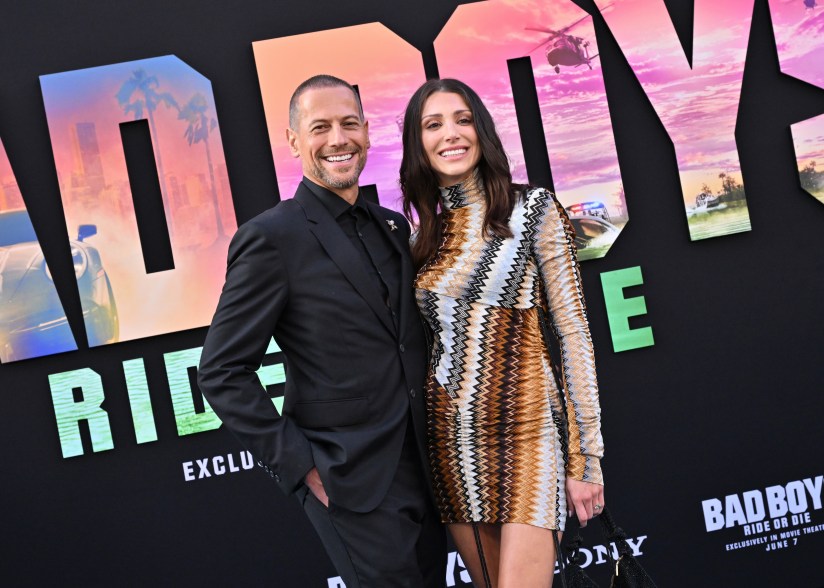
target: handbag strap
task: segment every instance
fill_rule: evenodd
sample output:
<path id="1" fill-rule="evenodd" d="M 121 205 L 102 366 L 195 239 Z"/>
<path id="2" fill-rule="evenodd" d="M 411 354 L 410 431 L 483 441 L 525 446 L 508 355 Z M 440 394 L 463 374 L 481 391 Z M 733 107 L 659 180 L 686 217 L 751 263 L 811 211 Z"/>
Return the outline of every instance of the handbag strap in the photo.
<path id="1" fill-rule="evenodd" d="M 558 564 L 559 574 L 563 588 L 567 588 L 565 569 L 566 571 L 566 565 L 559 540 L 557 530 L 552 530 L 552 533 L 555 546 L 556 557 Z"/>
<path id="2" fill-rule="evenodd" d="M 615 542 L 619 556 L 631 553 L 631 550 L 626 540 L 627 536 L 623 529 L 617 526 L 608 509 L 605 506 L 599 516 L 605 537 L 608 541 Z M 611 551 L 608 551 L 611 560 Z"/>
<path id="3" fill-rule="evenodd" d="M 485 588 L 492 588 L 491 582 L 484 554 L 483 546 L 480 535 L 477 523 L 473 521 L 471 524 L 477 548 L 483 577 L 485 585 Z"/>
<path id="4" fill-rule="evenodd" d="M 626 540 L 626 533 L 619 527 L 617 525 L 612 517 L 610 512 L 605 505 L 599 515 L 599 519 L 601 522 L 606 537 L 611 540 Z"/>

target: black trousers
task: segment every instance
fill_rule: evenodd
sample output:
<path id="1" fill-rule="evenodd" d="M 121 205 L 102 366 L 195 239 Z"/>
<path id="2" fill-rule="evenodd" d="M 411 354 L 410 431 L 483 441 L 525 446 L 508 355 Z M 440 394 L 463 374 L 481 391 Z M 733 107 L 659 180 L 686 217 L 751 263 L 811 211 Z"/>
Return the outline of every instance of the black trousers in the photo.
<path id="1" fill-rule="evenodd" d="M 410 426 L 408 426 L 404 446 L 394 479 L 385 498 L 375 510 L 367 513 L 356 513 L 330 503 L 327 509 L 306 486 L 298 491 L 297 496 L 320 538 L 334 566 L 348 588 L 444 588 L 446 572 L 446 544 L 445 531 L 425 486 L 420 457 L 416 448 Z"/>

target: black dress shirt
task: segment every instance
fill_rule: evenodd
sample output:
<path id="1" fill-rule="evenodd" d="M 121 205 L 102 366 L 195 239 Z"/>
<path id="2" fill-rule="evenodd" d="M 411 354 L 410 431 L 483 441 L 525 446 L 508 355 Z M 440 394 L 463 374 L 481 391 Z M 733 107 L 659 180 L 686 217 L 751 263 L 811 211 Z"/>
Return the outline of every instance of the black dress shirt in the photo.
<path id="1" fill-rule="evenodd" d="M 338 195 L 304 177 L 303 182 L 320 201 L 336 221 L 358 252 L 366 270 L 386 304 L 387 311 L 398 329 L 398 310 L 400 306 L 400 282 L 401 266 L 397 250 L 377 224 L 380 220 L 373 217 L 360 191 L 353 206 Z"/>

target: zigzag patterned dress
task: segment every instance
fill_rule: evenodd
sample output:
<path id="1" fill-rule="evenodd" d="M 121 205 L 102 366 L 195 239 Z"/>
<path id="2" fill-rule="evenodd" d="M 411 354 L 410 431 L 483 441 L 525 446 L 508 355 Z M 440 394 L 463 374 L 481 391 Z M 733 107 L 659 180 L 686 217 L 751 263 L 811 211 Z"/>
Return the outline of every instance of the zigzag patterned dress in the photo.
<path id="1" fill-rule="evenodd" d="M 509 224 L 515 238 L 482 238 L 481 230 L 486 201 L 472 178 L 464 184 L 441 189 L 443 239 L 435 256 L 420 271 L 415 282 L 418 304 L 434 335 L 429 379 L 427 386 L 429 446 L 436 495 L 443 522 L 523 523 L 563 531 L 566 516 L 565 477 L 603 484 L 600 466 L 603 449 L 594 359 L 570 222 L 554 195 L 543 189 L 530 189 L 514 208 Z M 563 407 L 539 324 L 539 308 L 543 305 L 561 344 L 568 440 L 562 434 Z"/>

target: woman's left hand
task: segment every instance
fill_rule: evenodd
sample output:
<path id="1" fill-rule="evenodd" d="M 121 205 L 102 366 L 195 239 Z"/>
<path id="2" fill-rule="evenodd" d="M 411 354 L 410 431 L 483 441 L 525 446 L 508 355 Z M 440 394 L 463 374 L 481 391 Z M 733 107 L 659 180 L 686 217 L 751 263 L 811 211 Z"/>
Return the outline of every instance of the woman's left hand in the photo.
<path id="1" fill-rule="evenodd" d="M 574 512 L 577 517 L 581 527 L 585 527 L 588 520 L 601 513 L 605 504 L 604 495 L 604 485 L 580 481 L 567 477 L 565 485 L 566 489 L 567 509 L 570 515 Z"/>

